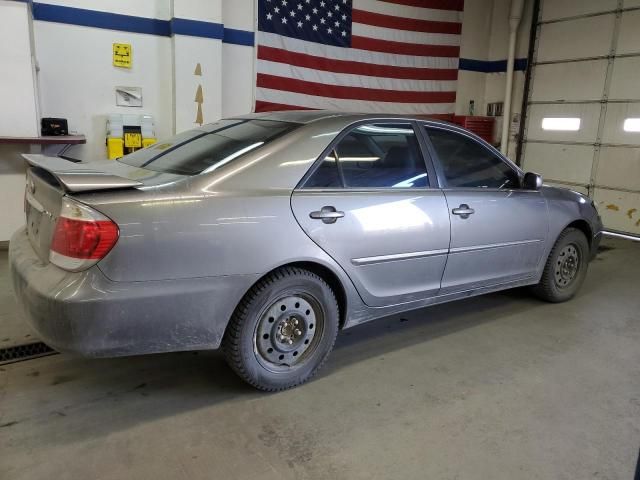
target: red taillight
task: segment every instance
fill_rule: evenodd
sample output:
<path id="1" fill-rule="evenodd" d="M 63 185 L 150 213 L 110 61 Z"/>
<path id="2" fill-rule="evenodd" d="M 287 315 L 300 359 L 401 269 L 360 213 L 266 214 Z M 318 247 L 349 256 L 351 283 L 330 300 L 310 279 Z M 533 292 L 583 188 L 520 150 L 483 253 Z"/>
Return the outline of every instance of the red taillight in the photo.
<path id="1" fill-rule="evenodd" d="M 51 250 L 59 254 L 69 257 L 80 259 L 101 259 L 108 253 L 118 239 L 118 229 L 115 223 L 109 220 L 92 221 L 78 220 L 68 218 L 60 217 L 57 222 L 51 246 Z"/>
<path id="2" fill-rule="evenodd" d="M 93 265 L 106 256 L 118 240 L 119 232 L 117 224 L 97 211 L 65 196 L 60 214 L 55 227 L 52 239 L 49 258 L 52 263 L 66 270 L 73 271 L 78 271 L 86 269 Z"/>

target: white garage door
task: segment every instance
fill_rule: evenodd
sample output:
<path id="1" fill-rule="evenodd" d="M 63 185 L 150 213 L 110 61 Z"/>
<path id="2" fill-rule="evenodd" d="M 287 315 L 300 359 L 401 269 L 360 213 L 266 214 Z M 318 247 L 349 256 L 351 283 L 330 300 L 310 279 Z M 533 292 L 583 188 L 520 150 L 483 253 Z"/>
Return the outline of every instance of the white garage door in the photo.
<path id="1" fill-rule="evenodd" d="M 640 0 L 542 0 L 538 23 L 521 163 L 524 169 L 541 173 L 547 183 L 566 187 L 589 194 L 597 204 L 606 229 L 640 236 Z"/>

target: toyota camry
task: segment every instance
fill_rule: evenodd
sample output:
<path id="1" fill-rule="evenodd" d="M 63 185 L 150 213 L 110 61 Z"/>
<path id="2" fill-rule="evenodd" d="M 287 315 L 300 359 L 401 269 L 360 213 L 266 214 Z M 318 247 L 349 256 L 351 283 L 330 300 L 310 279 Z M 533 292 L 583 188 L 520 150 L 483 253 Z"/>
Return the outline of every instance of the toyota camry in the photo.
<path id="1" fill-rule="evenodd" d="M 242 115 L 190 130 L 113 161 L 74 163 L 58 158 L 24 154 L 29 165 L 25 198 L 26 226 L 15 233 L 10 242 L 10 262 L 15 293 L 27 319 L 44 341 L 58 350 L 103 357 L 173 351 L 222 348 L 229 365 L 246 381 L 258 389 L 273 391 L 292 387 L 310 379 L 330 354 L 339 330 L 392 314 L 523 285 L 545 301 L 560 302 L 572 298 L 581 285 L 600 240 L 602 224 L 592 201 L 579 193 L 543 185 L 540 175 L 525 172 L 473 133 L 447 123 L 419 118 L 306 111 Z"/>

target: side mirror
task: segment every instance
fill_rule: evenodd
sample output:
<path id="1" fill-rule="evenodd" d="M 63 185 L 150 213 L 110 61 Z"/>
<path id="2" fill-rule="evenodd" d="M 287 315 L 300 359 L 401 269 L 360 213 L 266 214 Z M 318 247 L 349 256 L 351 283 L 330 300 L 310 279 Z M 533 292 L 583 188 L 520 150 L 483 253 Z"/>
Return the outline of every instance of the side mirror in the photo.
<path id="1" fill-rule="evenodd" d="M 543 180 L 541 175 L 531 172 L 527 172 L 524 176 L 522 184 L 522 188 L 526 190 L 540 190 L 543 184 Z"/>

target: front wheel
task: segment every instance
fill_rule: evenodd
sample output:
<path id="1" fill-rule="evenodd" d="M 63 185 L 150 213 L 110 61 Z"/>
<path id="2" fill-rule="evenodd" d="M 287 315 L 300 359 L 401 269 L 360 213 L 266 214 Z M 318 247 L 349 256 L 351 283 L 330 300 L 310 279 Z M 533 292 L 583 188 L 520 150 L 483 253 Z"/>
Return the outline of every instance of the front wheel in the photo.
<path id="1" fill-rule="evenodd" d="M 540 298 L 546 301 L 556 303 L 569 300 L 576 294 L 585 279 L 588 267 L 589 253 L 589 244 L 583 232 L 574 228 L 567 228 L 561 233 L 548 257 L 540 282 L 533 287 L 533 292 Z"/>
<path id="2" fill-rule="evenodd" d="M 267 391 L 278 391 L 293 387 L 310 379 L 323 364 L 333 347 L 338 332 L 339 310 L 334 293 L 324 280 L 310 271 L 293 267 L 284 267 L 273 272 L 258 282 L 245 296 L 236 309 L 223 338 L 222 347 L 227 361 L 233 370 L 248 383 L 259 389 Z"/>

